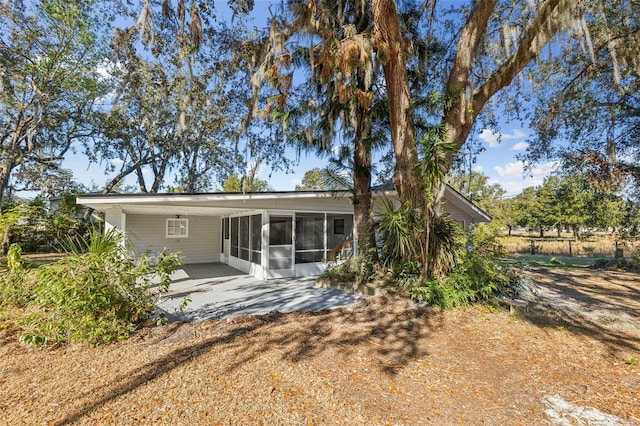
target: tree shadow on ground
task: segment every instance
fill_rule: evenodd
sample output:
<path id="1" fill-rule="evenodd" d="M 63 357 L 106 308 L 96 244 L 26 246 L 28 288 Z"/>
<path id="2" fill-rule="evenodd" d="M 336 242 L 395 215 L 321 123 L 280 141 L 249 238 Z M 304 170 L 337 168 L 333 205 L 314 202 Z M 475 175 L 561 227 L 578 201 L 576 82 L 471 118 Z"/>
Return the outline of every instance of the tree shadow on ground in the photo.
<path id="1" fill-rule="evenodd" d="M 333 349 L 346 357 L 366 346 L 375 365 L 388 375 L 396 375 L 415 358 L 428 355 L 427 337 L 442 326 L 443 316 L 441 310 L 418 307 L 407 309 L 407 300 L 390 301 L 385 298 L 375 298 L 370 302 L 364 300 L 352 307 L 323 311 L 284 314 L 277 312 L 255 316 L 245 315 L 226 320 L 206 321 L 199 323 L 174 323 L 164 329 L 162 335 L 148 338 L 145 344 L 156 345 L 176 345 L 175 349 L 141 366 L 136 367 L 114 379 L 108 387 L 112 390 L 100 398 L 90 398 L 92 402 L 73 412 L 54 424 L 61 425 L 77 422 L 116 398 L 123 396 L 187 363 L 199 358 L 213 350 L 223 347 L 227 358 L 235 361 L 227 368 L 229 373 L 248 362 L 258 358 L 267 351 L 277 349 L 282 355 L 283 361 L 298 362 L 311 359 Z M 92 389 L 77 397 L 82 400 L 93 394 L 99 395 L 98 389 Z"/>
<path id="2" fill-rule="evenodd" d="M 538 326 L 546 328 L 561 326 L 571 332 L 592 337 L 606 344 L 613 353 L 623 349 L 640 352 L 640 288 L 637 275 L 610 271 L 599 271 L 587 270 L 567 272 L 568 271 L 541 270 L 533 270 L 536 283 L 542 290 L 536 303 L 529 312 L 523 312 L 523 318 Z"/>

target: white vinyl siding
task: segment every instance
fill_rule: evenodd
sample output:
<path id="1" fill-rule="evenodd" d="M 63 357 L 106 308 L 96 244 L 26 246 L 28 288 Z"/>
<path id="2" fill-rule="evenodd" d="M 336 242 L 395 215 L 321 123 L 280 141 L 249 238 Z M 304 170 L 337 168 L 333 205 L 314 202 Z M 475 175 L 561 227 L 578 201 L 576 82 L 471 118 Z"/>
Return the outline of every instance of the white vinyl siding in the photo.
<path id="1" fill-rule="evenodd" d="M 146 252 L 154 255 L 160 252 L 165 247 L 174 252 L 181 252 L 184 264 L 219 262 L 220 258 L 221 219 L 216 216 L 188 216 L 190 238 L 167 238 L 166 234 L 167 220 L 172 218 L 158 215 L 127 214 L 127 236 L 132 243 L 138 255 Z"/>
<path id="2" fill-rule="evenodd" d="M 468 230 L 469 224 L 473 223 L 473 218 L 459 207 L 450 202 L 445 202 L 444 207 L 445 211 L 450 214 L 450 218 L 462 225 L 464 229 Z"/>

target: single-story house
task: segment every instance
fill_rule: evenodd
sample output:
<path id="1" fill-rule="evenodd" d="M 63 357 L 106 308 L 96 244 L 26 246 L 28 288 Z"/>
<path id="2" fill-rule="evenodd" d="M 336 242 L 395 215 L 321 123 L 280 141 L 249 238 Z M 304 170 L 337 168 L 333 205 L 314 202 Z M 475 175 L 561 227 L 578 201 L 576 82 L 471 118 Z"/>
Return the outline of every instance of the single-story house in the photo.
<path id="1" fill-rule="evenodd" d="M 116 194 L 94 194 L 78 196 L 77 203 L 104 213 L 106 228 L 122 229 L 138 255 L 147 252 L 155 255 L 164 248 L 181 253 L 184 263 L 223 263 L 261 279 L 280 277 L 317 275 L 326 267 L 326 260 L 338 260 L 352 256 L 357 245 L 355 240 L 353 207 L 348 191 L 297 191 L 290 192 L 228 193 Z M 490 217 L 458 192 L 447 186 L 445 193 L 445 210 L 467 229 L 474 223 L 490 221 Z M 384 196 L 397 202 L 397 193 L 393 191 L 374 191 L 374 201 Z"/>

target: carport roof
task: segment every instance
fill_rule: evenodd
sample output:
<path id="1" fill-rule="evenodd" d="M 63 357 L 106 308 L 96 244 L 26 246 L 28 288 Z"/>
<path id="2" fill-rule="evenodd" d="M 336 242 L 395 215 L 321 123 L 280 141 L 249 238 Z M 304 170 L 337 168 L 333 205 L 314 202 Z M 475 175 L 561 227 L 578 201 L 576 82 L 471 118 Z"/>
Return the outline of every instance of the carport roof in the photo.
<path id="1" fill-rule="evenodd" d="M 140 214 L 188 215 L 225 215 L 249 212 L 253 210 L 274 209 L 305 211 L 319 210 L 311 207 L 313 201 L 326 201 L 328 205 L 322 210 L 338 212 L 353 212 L 349 191 L 274 191 L 266 192 L 231 193 L 227 192 L 195 193 L 162 193 L 128 194 L 111 193 L 107 194 L 88 194 L 78 196 L 77 203 L 100 211 L 118 209 L 125 213 Z M 491 220 L 490 216 L 457 191 L 447 185 L 445 189 L 445 199 L 467 213 L 477 222 L 487 222 Z M 385 196 L 397 199 L 397 191 L 374 191 L 374 196 Z"/>
<path id="2" fill-rule="evenodd" d="M 117 193 L 81 195 L 77 197 L 77 203 L 99 211 L 118 209 L 125 213 L 142 214 L 190 215 L 223 215 L 247 212 L 264 209 L 277 208 L 284 209 L 276 205 L 299 201 L 322 200 L 331 204 L 326 210 L 340 212 L 353 211 L 348 191 L 277 191 L 279 192 L 219 193 L 167 193 L 121 194 Z M 296 209 L 307 210 L 306 205 L 297 203 Z"/>

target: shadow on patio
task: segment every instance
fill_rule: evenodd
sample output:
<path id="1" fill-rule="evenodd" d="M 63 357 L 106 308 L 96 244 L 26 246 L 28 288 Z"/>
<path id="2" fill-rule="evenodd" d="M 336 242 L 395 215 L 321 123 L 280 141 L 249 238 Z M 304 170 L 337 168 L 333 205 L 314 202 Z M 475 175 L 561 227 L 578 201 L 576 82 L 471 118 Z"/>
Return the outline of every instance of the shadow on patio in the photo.
<path id="1" fill-rule="evenodd" d="M 224 264 L 200 264 L 198 265 L 185 265 L 174 274 L 170 292 L 161 298 L 159 306 L 171 322 L 178 321 L 197 321 L 224 318 L 242 314 L 264 314 L 275 311 L 288 312 L 308 310 L 321 311 L 349 305 L 355 302 L 359 296 L 334 289 L 315 288 L 315 278 L 311 277 L 259 280 Z M 186 297 L 191 300 L 182 311 L 179 310 Z"/>

